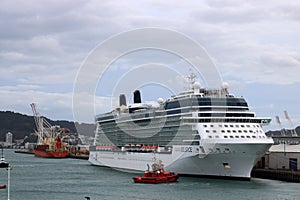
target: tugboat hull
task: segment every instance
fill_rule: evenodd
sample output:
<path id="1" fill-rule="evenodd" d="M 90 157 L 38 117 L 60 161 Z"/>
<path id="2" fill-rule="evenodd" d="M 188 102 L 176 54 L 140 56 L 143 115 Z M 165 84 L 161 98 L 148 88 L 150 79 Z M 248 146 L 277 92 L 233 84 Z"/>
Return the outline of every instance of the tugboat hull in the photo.
<path id="1" fill-rule="evenodd" d="M 170 175 L 157 176 L 151 177 L 142 176 L 134 177 L 133 179 L 135 183 L 148 183 L 152 184 L 163 183 L 169 183 L 176 182 L 179 177 L 179 175 L 178 174 L 174 174 L 170 173 Z"/>

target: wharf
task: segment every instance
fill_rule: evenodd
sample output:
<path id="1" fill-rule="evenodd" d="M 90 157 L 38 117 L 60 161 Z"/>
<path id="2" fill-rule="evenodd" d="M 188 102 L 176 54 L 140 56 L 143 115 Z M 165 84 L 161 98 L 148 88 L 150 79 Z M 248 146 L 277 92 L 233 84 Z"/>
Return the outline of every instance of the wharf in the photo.
<path id="1" fill-rule="evenodd" d="M 35 153 L 31 150 L 24 149 L 20 150 L 16 150 L 14 151 L 15 153 L 28 154 L 33 154 Z"/>
<path id="2" fill-rule="evenodd" d="M 261 178 L 266 179 L 279 180 L 289 182 L 295 182 L 300 183 L 300 171 L 285 170 L 271 169 L 253 169 L 251 173 L 251 177 Z"/>
<path id="3" fill-rule="evenodd" d="M 75 159 L 79 159 L 88 160 L 89 159 L 89 155 L 83 154 L 78 154 L 80 155 L 76 154 L 78 155 L 70 153 L 69 156 L 71 158 Z"/>
<path id="4" fill-rule="evenodd" d="M 69 156 L 69 158 L 78 159 L 88 160 L 89 159 L 89 155 L 85 154 L 74 154 L 70 153 Z M 34 154 L 34 152 L 30 150 L 24 149 L 20 150 L 16 150 L 14 151 L 15 153 L 26 154 Z"/>

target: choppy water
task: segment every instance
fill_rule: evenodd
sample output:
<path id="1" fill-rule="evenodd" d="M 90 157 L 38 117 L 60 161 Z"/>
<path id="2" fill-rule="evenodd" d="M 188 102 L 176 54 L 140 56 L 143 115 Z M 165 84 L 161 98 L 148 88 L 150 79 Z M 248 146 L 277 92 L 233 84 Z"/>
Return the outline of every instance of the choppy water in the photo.
<path id="1" fill-rule="evenodd" d="M 178 183 L 152 185 L 146 184 L 133 184 L 132 177 L 137 175 L 118 171 L 107 168 L 92 166 L 86 160 L 64 159 L 48 159 L 36 158 L 32 155 L 21 154 L 17 154 L 10 150 L 6 150 L 4 153 L 6 160 L 11 164 L 13 168 L 11 172 L 11 200 L 44 200 L 48 199 L 59 200 L 84 200 L 87 195 L 93 200 L 118 200 L 116 199 L 129 200 L 137 199 L 150 200 L 160 199 L 165 200 L 182 199 L 197 200 L 201 199 L 205 200 L 214 199 L 230 200 L 253 199 L 257 200 L 261 199 L 280 200 L 284 199 L 295 200 L 300 198 L 300 184 L 283 182 L 270 180 L 254 179 L 248 182 L 242 181 L 220 180 L 186 177 L 180 177 Z M 4 169 L 0 169 L 0 185 L 6 184 L 7 179 L 7 171 Z M 0 199 L 7 200 L 7 190 L 0 190 Z"/>

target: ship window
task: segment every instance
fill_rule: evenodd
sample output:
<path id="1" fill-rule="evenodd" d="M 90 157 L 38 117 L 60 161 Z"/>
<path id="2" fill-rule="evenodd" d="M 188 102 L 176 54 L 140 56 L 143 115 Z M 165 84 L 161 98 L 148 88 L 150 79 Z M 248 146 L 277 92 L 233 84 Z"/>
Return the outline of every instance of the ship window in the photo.
<path id="1" fill-rule="evenodd" d="M 248 127 L 250 127 L 250 125 L 245 125 Z"/>
<path id="2" fill-rule="evenodd" d="M 225 133 L 225 130 L 221 130 L 222 133 Z"/>
<path id="3" fill-rule="evenodd" d="M 243 125 L 241 125 L 241 127 L 246 127 Z"/>
<path id="4" fill-rule="evenodd" d="M 244 130 L 244 133 L 247 133 L 247 130 Z"/>
<path id="5" fill-rule="evenodd" d="M 172 102 L 168 102 L 166 105 L 166 109 L 168 109 L 179 108 L 180 106 L 179 102 L 178 101 L 174 101 Z"/>
<path id="6" fill-rule="evenodd" d="M 175 109 L 177 110 L 172 110 L 168 111 L 167 109 L 167 115 L 177 114 L 181 113 L 181 109 Z"/>
<path id="7" fill-rule="evenodd" d="M 235 127 L 232 125 L 230 125 L 230 127 Z"/>
<path id="8" fill-rule="evenodd" d="M 211 131 L 207 130 L 206 129 L 206 133 L 209 133 Z"/>
<path id="9" fill-rule="evenodd" d="M 242 131 L 240 130 L 237 131 L 240 133 L 242 133 Z"/>
<path id="10" fill-rule="evenodd" d="M 250 138 L 250 136 L 245 136 L 248 138 Z"/>
<path id="11" fill-rule="evenodd" d="M 219 123 L 219 127 L 222 127 L 221 123 L 220 125 Z"/>
<path id="12" fill-rule="evenodd" d="M 251 133 L 253 133 L 253 131 L 251 130 L 248 131 Z"/>
<path id="13" fill-rule="evenodd" d="M 241 136 L 241 138 L 245 138 L 245 136 Z"/>
<path id="14" fill-rule="evenodd" d="M 228 125 L 223 125 L 226 127 L 228 127 Z"/>
<path id="15" fill-rule="evenodd" d="M 214 125 L 210 125 L 210 127 L 214 127 Z"/>
<path id="16" fill-rule="evenodd" d="M 256 138 L 256 136 L 252 136 L 252 138 Z"/>
<path id="17" fill-rule="evenodd" d="M 239 136 L 235 136 L 235 138 L 239 138 Z"/>
<path id="18" fill-rule="evenodd" d="M 227 130 L 227 133 L 231 133 L 231 131 L 229 130 Z"/>
<path id="19" fill-rule="evenodd" d="M 239 125 L 234 125 L 237 127 L 239 127 Z"/>
<path id="20" fill-rule="evenodd" d="M 207 125 L 203 125 L 203 127 L 207 127 Z"/>
<path id="21" fill-rule="evenodd" d="M 213 133 L 216 133 L 218 131 L 214 130 L 213 129 Z"/>
<path id="22" fill-rule="evenodd" d="M 209 138 L 212 138 L 212 136 L 209 136 Z"/>
<path id="23" fill-rule="evenodd" d="M 224 138 L 228 138 L 228 136 L 224 136 Z"/>
<path id="24" fill-rule="evenodd" d="M 235 138 L 232 136 L 230 136 L 230 138 Z"/>
<path id="25" fill-rule="evenodd" d="M 218 134 L 216 137 L 215 135 L 215 138 L 219 138 Z"/>
<path id="26" fill-rule="evenodd" d="M 236 133 L 236 130 L 231 131 L 234 133 Z"/>

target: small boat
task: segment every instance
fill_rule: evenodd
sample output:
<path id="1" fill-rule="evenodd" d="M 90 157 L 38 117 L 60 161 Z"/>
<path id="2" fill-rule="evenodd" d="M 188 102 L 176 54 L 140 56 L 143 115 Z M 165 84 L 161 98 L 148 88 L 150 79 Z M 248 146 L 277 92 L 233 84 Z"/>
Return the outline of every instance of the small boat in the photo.
<path id="1" fill-rule="evenodd" d="M 6 185 L 0 185 L 0 189 L 6 189 Z"/>
<path id="2" fill-rule="evenodd" d="M 148 166 L 148 170 L 145 171 L 143 176 L 141 176 L 133 177 L 134 182 L 137 183 L 149 183 L 153 184 L 160 183 L 167 183 L 176 182 L 179 177 L 179 175 L 178 174 L 173 172 L 165 171 L 163 167 L 163 165 L 160 160 L 159 163 L 155 163 L 152 165 L 152 169 L 150 172 L 149 168 L 149 164 Z"/>

